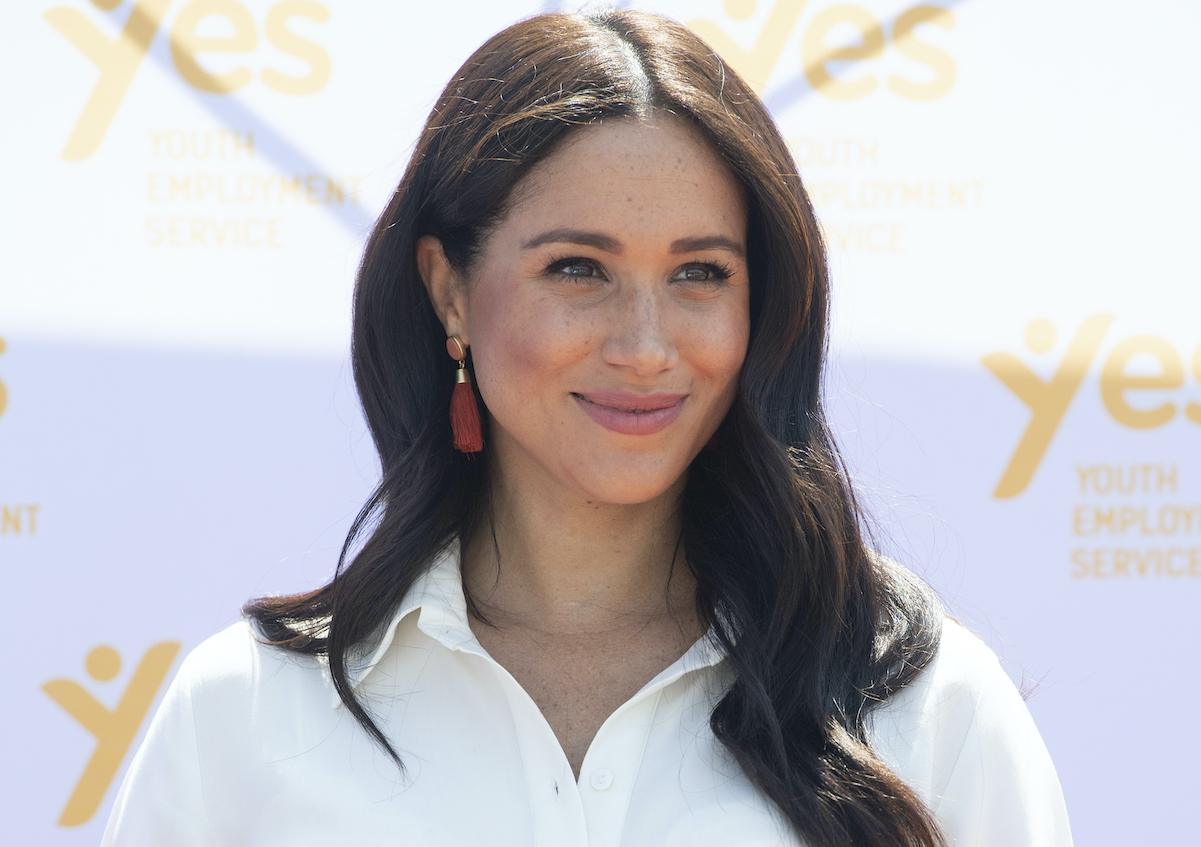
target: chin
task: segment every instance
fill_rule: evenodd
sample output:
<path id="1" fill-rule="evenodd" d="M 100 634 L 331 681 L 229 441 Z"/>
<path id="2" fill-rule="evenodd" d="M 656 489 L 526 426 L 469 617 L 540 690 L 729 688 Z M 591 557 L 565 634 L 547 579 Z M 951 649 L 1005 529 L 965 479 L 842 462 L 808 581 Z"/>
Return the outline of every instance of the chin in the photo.
<path id="1" fill-rule="evenodd" d="M 639 467 L 621 467 L 627 463 L 618 462 L 584 479 L 577 477 L 576 483 L 590 501 L 618 505 L 637 505 L 652 501 L 662 496 L 678 483 L 682 483 L 687 467 L 685 462 L 678 470 L 673 466 L 647 469 L 641 462 Z"/>

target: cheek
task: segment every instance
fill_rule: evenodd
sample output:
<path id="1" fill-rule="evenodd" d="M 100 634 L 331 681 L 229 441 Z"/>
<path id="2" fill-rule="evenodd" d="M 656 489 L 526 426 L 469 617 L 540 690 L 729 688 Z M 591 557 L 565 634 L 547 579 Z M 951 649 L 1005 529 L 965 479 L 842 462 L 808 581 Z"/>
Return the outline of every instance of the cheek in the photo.
<path id="1" fill-rule="evenodd" d="M 513 289 L 481 282 L 471 298 L 470 321 L 473 362 L 480 392 L 492 413 L 505 417 L 505 407 L 527 407 L 548 389 L 554 389 L 556 376 L 588 354 L 595 333 L 580 317 L 556 308 L 552 298 L 527 298 L 513 293 Z"/>
<path id="2" fill-rule="evenodd" d="M 745 358 L 749 341 L 749 310 L 739 304 L 721 314 L 697 323 L 689 332 L 689 358 L 698 372 L 706 375 L 719 389 L 728 388 L 731 394 L 735 390 L 740 370 Z"/>

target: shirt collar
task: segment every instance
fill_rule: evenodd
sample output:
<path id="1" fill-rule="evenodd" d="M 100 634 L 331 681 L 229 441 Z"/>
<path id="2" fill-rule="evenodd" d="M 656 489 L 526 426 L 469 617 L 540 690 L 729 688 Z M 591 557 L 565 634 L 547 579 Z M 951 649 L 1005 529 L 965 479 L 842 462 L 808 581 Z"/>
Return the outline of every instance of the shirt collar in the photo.
<path id="1" fill-rule="evenodd" d="M 415 582 L 378 638 L 369 638 L 348 657 L 348 674 L 352 689 L 358 689 L 391 647 L 398 626 L 410 613 L 419 612 L 418 629 L 453 651 L 462 650 L 487 655 L 469 627 L 466 599 L 463 591 L 459 555 L 459 543 L 456 539 L 450 543 Z M 675 662 L 655 677 L 643 689 L 665 687 L 688 673 L 721 663 L 725 656 L 725 652 L 711 629 Z M 334 692 L 334 707 L 340 706 L 343 702 Z"/>
<path id="2" fill-rule="evenodd" d="M 351 651 L 347 659 L 347 673 L 352 689 L 358 689 L 370 673 L 383 658 L 393 642 L 398 625 L 412 613 L 419 611 L 418 628 L 451 649 L 460 649 L 464 644 L 476 641 L 468 623 L 465 595 L 462 589 L 457 539 L 439 553 L 428 569 L 417 578 L 387 624 Z M 335 706 L 341 705 L 341 699 L 335 694 Z"/>

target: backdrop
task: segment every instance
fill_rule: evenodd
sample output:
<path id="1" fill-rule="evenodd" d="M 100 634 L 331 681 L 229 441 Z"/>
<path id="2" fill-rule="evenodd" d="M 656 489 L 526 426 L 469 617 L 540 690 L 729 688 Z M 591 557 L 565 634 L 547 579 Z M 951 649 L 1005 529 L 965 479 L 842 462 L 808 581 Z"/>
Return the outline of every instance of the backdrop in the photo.
<path id="1" fill-rule="evenodd" d="M 907 0 L 667 0 L 646 5 L 689 23 L 760 90 L 790 143 L 827 232 L 836 290 L 829 400 L 839 434 L 878 526 L 880 545 L 932 581 L 951 611 L 991 644 L 1023 688 L 1060 773 L 1079 844 L 1192 843 L 1197 755 L 1197 598 L 1201 590 L 1201 329 L 1195 40 L 1201 5 L 1185 1 Z M 318 0 L 31 0 L 8 6 L 0 29 L 5 193 L 0 306 L 0 553 L 13 651 L 4 680 L 0 827 L 6 844 L 81 845 L 97 842 L 125 766 L 165 685 L 186 652 L 233 620 L 247 597 L 317 586 L 331 575 L 341 538 L 378 472 L 348 376 L 349 294 L 366 231 L 399 177 L 421 122 L 448 76 L 487 35 L 540 8 L 536 2 L 359 3 Z"/>

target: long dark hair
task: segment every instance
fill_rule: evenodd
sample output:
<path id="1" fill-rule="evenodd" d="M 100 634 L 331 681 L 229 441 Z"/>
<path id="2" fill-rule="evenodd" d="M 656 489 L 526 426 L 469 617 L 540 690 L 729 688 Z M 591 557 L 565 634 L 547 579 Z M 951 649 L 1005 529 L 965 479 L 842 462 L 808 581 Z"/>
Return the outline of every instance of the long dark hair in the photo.
<path id="1" fill-rule="evenodd" d="M 399 764 L 400 759 L 351 688 L 347 654 L 385 623 L 416 579 L 451 541 L 471 539 L 487 512 L 488 464 L 454 452 L 448 419 L 453 365 L 444 355 L 444 335 L 416 268 L 415 241 L 426 233 L 439 238 L 452 266 L 469 270 L 486 236 L 503 216 L 515 185 L 577 127 L 610 118 L 667 111 L 695 122 L 746 189 L 749 202 L 748 257 L 751 286 L 751 335 L 737 397 L 712 449 L 699 454 L 690 469 L 682 504 L 683 550 L 698 583 L 697 611 L 727 651 L 736 680 L 712 712 L 711 727 L 754 783 L 780 808 L 804 842 L 818 846 L 942 845 L 936 825 L 917 795 L 874 754 L 867 741 L 866 714 L 915 677 L 934 655 L 941 633 L 942 609 L 920 580 L 868 551 L 858 508 L 826 423 L 820 394 L 828 308 L 828 281 L 822 237 L 793 160 L 766 109 L 745 83 L 689 29 L 647 12 L 625 11 L 590 15 L 546 14 L 515 24 L 483 44 L 447 85 L 428 119 L 401 183 L 374 228 L 360 267 L 354 301 L 353 364 L 356 383 L 383 469 L 380 484 L 353 524 L 332 582 L 310 594 L 257 600 L 244 607 L 266 641 L 295 652 L 326 654 L 336 689 L 352 715 Z"/>

